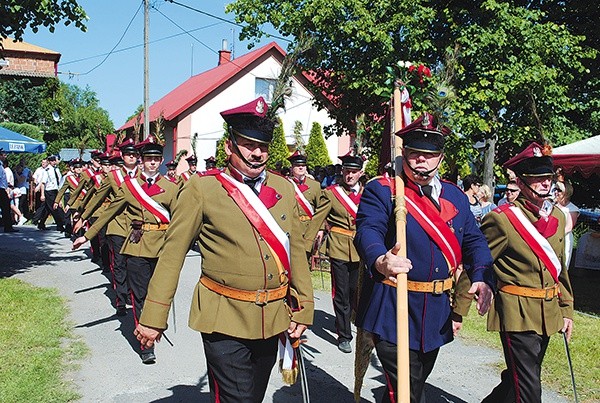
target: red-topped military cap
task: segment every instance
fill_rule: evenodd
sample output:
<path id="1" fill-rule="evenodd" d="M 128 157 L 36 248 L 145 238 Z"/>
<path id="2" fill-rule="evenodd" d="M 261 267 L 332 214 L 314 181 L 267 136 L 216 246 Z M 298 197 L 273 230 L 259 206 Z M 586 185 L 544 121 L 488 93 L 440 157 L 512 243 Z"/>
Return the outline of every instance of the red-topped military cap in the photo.
<path id="1" fill-rule="evenodd" d="M 554 174 L 553 164 L 553 160 L 551 156 L 551 148 L 548 146 L 541 146 L 535 142 L 531 142 L 525 149 L 515 156 L 504 163 L 503 167 L 512 170 L 517 176 L 546 176 Z"/>
<path id="2" fill-rule="evenodd" d="M 403 147 L 421 151 L 439 153 L 443 152 L 445 140 L 445 137 L 452 132 L 449 128 L 440 124 L 434 115 L 426 112 L 420 117 L 402 129 L 395 134 L 403 139 Z"/>
<path id="3" fill-rule="evenodd" d="M 104 152 L 98 156 L 98 159 L 101 165 L 110 165 L 110 160 L 111 154 L 107 152 Z"/>
<path id="4" fill-rule="evenodd" d="M 95 160 L 99 160 L 100 155 L 104 154 L 103 153 L 102 151 L 98 150 L 92 150 L 90 153 L 91 158 Z"/>
<path id="5" fill-rule="evenodd" d="M 357 156 L 353 155 L 352 151 L 349 151 L 346 155 L 342 156 L 338 156 L 338 157 L 342 162 L 342 167 L 350 168 L 355 169 L 362 169 L 363 167 L 364 157 L 362 156 Z"/>
<path id="6" fill-rule="evenodd" d="M 172 161 L 169 161 L 165 164 L 168 170 L 169 169 L 175 169 L 178 165 L 178 163 L 174 160 L 170 160 Z"/>
<path id="7" fill-rule="evenodd" d="M 78 158 L 75 158 L 70 161 L 69 165 L 76 168 L 79 168 L 83 166 L 83 162 L 82 159 Z"/>
<path id="8" fill-rule="evenodd" d="M 129 153 L 138 153 L 138 151 L 136 148 L 134 140 L 131 138 L 126 138 L 124 141 L 117 146 L 120 151 L 122 154 Z"/>
<path id="9" fill-rule="evenodd" d="M 204 158 L 206 169 L 208 169 L 216 167 L 216 160 L 214 156 L 211 156 L 205 159 Z"/>
<path id="10" fill-rule="evenodd" d="M 185 159 L 188 163 L 190 165 L 197 165 L 197 159 L 196 155 L 192 154 L 192 155 L 188 157 Z"/>
<path id="11" fill-rule="evenodd" d="M 115 165 L 120 165 L 124 162 L 120 151 L 116 151 L 118 152 L 114 152 L 109 158 L 109 160 L 110 164 Z"/>
<path id="12" fill-rule="evenodd" d="M 162 156 L 163 152 L 163 146 L 157 142 L 154 136 L 151 135 L 146 139 L 135 146 L 139 151 L 142 156 Z"/>
<path id="13" fill-rule="evenodd" d="M 220 113 L 223 118 L 236 135 L 263 143 L 269 143 L 272 139 L 274 126 L 274 122 L 266 118 L 268 107 L 264 99 L 260 97 L 252 101 L 239 107 L 224 111 Z"/>
<path id="14" fill-rule="evenodd" d="M 294 153 L 287 158 L 293 165 L 306 165 L 307 163 L 307 156 L 301 153 L 297 149 Z"/>

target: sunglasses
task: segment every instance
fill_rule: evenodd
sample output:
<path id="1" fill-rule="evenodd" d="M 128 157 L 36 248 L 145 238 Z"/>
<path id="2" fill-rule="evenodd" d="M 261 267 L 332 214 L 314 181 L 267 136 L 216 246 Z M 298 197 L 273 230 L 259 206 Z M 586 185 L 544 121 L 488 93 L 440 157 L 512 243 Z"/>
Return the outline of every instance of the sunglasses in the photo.
<path id="1" fill-rule="evenodd" d="M 506 191 L 507 192 L 511 193 L 515 192 L 519 192 L 519 189 L 511 189 L 507 188 Z"/>

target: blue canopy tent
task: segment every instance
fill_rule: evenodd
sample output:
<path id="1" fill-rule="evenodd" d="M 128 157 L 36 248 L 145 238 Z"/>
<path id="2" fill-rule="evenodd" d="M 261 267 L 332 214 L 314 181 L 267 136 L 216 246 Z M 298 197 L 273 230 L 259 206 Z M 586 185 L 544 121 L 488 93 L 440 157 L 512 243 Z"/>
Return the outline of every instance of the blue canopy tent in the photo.
<path id="1" fill-rule="evenodd" d="M 8 153 L 12 152 L 17 153 L 34 153 L 39 154 L 45 152 L 46 148 L 46 144 L 42 141 L 36 140 L 0 126 L 0 146 L 4 151 Z"/>

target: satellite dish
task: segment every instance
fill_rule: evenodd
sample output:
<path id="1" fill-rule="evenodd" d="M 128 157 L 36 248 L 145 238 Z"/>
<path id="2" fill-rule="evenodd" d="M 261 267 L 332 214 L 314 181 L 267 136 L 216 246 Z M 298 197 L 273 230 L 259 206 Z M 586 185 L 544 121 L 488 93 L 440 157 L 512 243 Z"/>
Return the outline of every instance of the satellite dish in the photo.
<path id="1" fill-rule="evenodd" d="M 56 110 L 52 112 L 52 117 L 55 122 L 59 122 L 61 119 L 61 117 L 58 111 L 56 111 Z"/>

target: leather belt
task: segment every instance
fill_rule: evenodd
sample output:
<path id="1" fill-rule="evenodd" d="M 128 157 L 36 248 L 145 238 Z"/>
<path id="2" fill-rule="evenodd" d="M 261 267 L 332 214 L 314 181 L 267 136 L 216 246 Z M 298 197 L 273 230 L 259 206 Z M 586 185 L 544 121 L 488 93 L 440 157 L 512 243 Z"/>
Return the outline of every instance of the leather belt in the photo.
<path id="1" fill-rule="evenodd" d="M 408 291 L 430 293 L 437 295 L 441 294 L 451 289 L 453 285 L 453 277 L 448 278 L 443 280 L 436 280 L 429 282 L 420 282 L 408 280 L 407 285 Z M 394 283 L 388 279 L 386 279 L 381 282 L 392 287 L 396 287 L 396 283 Z"/>
<path id="2" fill-rule="evenodd" d="M 288 285 L 281 286 L 275 289 L 261 289 L 254 291 L 243 290 L 227 286 L 217 282 L 205 276 L 200 276 L 200 283 L 210 290 L 220 295 L 236 300 L 255 303 L 256 305 L 263 306 L 270 302 L 283 299 L 287 295 L 288 289 Z"/>
<path id="3" fill-rule="evenodd" d="M 348 230 L 340 227 L 334 226 L 333 225 L 330 229 L 331 232 L 338 233 L 349 237 L 354 238 L 356 231 Z"/>
<path id="4" fill-rule="evenodd" d="M 312 217 L 308 216 L 300 216 L 300 221 L 303 222 L 312 220 Z"/>
<path id="5" fill-rule="evenodd" d="M 550 287 L 542 288 L 540 289 L 514 285 L 505 283 L 498 281 L 498 287 L 500 291 L 513 295 L 534 298 L 543 299 L 549 301 L 553 299 L 558 296 L 559 292 L 559 284 L 557 283 Z"/>
<path id="6" fill-rule="evenodd" d="M 155 224 L 149 223 L 143 223 L 141 229 L 144 231 L 165 231 L 169 227 L 168 223 Z"/>

